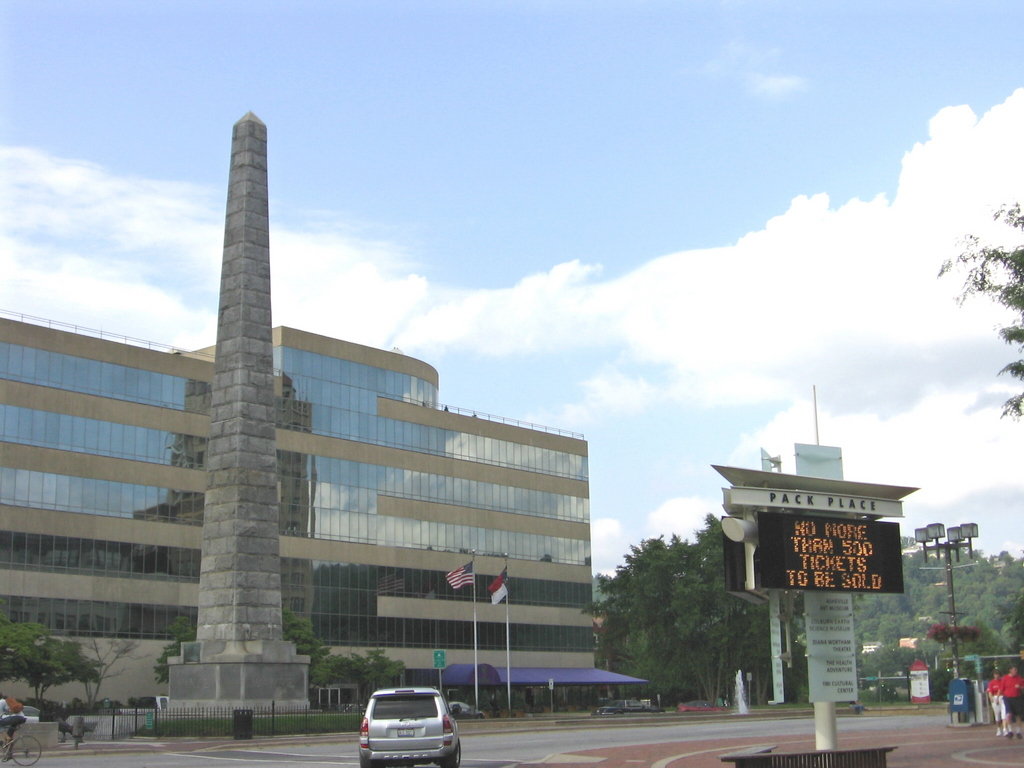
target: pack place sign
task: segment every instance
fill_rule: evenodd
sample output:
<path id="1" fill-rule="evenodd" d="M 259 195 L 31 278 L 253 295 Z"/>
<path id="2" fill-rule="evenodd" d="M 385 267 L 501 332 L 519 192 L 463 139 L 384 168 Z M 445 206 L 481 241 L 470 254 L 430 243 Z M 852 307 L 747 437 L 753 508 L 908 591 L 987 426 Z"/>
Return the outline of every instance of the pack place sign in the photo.
<path id="1" fill-rule="evenodd" d="M 761 512 L 758 516 L 758 548 L 762 588 L 878 593 L 900 593 L 904 592 L 899 524 L 865 519 L 815 517 L 781 513 Z"/>
<path id="2" fill-rule="evenodd" d="M 860 496 L 766 488 L 733 487 L 725 490 L 726 505 L 730 508 L 746 507 L 753 508 L 777 508 L 832 513 L 853 513 L 875 517 L 903 517 L 902 501 Z"/>

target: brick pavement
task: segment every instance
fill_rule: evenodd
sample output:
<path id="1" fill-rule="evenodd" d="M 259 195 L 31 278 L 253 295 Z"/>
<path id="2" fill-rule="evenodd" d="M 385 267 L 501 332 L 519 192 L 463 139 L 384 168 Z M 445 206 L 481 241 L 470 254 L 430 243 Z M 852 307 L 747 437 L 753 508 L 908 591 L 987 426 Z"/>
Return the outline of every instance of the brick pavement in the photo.
<path id="1" fill-rule="evenodd" d="M 839 733 L 839 749 L 854 749 L 861 747 L 896 746 L 896 750 L 888 754 L 887 768 L 966 768 L 972 765 L 994 767 L 1024 767 L 1024 741 L 995 737 L 993 727 L 937 727 L 930 726 L 890 732 L 854 733 Z M 815 751 L 814 738 L 812 734 L 808 737 L 788 737 L 768 742 L 763 739 L 724 739 L 667 743 L 606 749 L 588 750 L 584 746 L 570 754 L 553 755 L 538 763 L 521 763 L 522 768 L 547 764 L 558 768 L 729 768 L 730 764 L 721 762 L 720 756 L 758 745 L 773 744 L 776 752 Z"/>

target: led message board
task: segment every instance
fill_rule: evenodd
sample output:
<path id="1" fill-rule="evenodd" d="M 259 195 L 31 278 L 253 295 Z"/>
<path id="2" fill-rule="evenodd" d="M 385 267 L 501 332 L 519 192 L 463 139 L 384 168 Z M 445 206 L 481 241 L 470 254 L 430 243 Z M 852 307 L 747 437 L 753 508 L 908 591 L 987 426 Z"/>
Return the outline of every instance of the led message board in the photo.
<path id="1" fill-rule="evenodd" d="M 760 587 L 769 588 L 844 592 L 899 593 L 904 592 L 900 531 L 898 523 L 870 520 L 818 517 L 778 513 L 760 512 L 757 517 L 760 563 Z"/>

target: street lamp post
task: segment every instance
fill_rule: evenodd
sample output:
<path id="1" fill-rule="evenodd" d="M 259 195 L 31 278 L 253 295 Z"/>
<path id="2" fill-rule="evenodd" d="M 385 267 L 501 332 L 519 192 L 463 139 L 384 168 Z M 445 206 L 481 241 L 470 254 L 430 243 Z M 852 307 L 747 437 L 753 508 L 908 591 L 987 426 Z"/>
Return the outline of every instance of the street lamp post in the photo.
<path id="1" fill-rule="evenodd" d="M 951 634 L 954 677 L 960 679 L 960 667 L 958 627 L 958 614 L 956 610 L 953 577 L 952 555 L 955 551 L 957 563 L 960 559 L 960 550 L 966 548 L 970 557 L 973 558 L 972 540 L 978 537 L 978 525 L 973 523 L 963 524 L 946 529 L 943 524 L 933 523 L 915 530 L 915 540 L 921 544 L 926 563 L 930 549 L 944 554 L 950 620 L 953 630 Z M 946 541 L 940 541 L 944 536 Z"/>

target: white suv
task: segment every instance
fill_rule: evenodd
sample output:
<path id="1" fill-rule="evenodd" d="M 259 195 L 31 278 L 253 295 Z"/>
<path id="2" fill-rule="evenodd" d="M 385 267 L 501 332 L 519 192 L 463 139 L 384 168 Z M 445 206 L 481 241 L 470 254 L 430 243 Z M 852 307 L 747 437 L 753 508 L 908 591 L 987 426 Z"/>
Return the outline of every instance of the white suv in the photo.
<path id="1" fill-rule="evenodd" d="M 443 696 L 434 688 L 417 687 L 380 689 L 371 695 L 360 729 L 359 754 L 361 768 L 380 768 L 385 765 L 398 763 L 407 765 L 435 763 L 444 768 L 460 768 L 461 748 L 457 725 Z"/>

